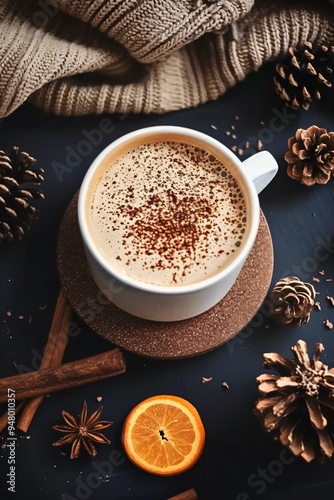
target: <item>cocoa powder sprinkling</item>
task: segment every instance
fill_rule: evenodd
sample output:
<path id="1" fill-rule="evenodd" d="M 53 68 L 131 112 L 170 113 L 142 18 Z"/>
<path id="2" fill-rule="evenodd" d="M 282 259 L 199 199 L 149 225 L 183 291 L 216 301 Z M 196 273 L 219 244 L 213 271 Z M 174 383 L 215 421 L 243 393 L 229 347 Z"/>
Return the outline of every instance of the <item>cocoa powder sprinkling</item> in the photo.
<path id="1" fill-rule="evenodd" d="M 209 249 L 206 241 L 212 227 L 209 221 L 213 214 L 213 208 L 208 199 L 198 199 L 194 196 L 177 196 L 173 190 L 167 189 L 166 196 L 154 195 L 150 196 L 145 204 L 137 208 L 123 207 L 124 212 L 133 223 L 129 225 L 129 230 L 124 237 L 123 243 L 125 246 L 128 239 L 132 239 L 135 250 L 134 256 L 138 257 L 140 253 L 158 253 L 164 258 L 164 264 L 161 258 L 154 267 L 158 268 L 174 266 L 175 254 L 178 253 L 181 258 L 182 268 L 186 265 L 189 257 L 194 258 L 205 259 L 206 253 Z M 196 249 L 197 244 L 200 239 L 203 241 L 200 254 Z"/>
<path id="2" fill-rule="evenodd" d="M 95 202 L 96 208 L 92 225 L 103 245 L 105 254 L 110 254 L 122 271 L 129 275 L 136 273 L 137 279 L 156 284 L 187 284 L 215 274 L 240 247 L 246 230 L 247 216 L 246 206 L 241 187 L 233 176 L 215 156 L 196 146 L 179 143 L 167 142 L 139 146 L 119 158 L 105 175 L 96 191 L 101 201 Z"/>

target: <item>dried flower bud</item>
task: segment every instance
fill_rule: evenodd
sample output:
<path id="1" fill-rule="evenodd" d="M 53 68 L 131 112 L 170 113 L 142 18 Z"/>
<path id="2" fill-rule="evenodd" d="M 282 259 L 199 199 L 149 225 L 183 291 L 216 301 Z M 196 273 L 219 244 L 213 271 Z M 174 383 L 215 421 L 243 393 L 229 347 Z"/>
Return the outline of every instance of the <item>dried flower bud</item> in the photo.
<path id="1" fill-rule="evenodd" d="M 4 151 L 0 151 L 0 243 L 4 241 L 9 242 L 22 239 L 26 232 L 30 230 L 31 225 L 39 215 L 39 210 L 30 203 L 44 198 L 44 193 L 38 188 L 43 181 L 43 170 L 40 168 L 35 168 L 36 159 L 32 157 L 27 153 L 19 150 L 19 147 L 14 146 L 9 156 Z"/>
<path id="2" fill-rule="evenodd" d="M 316 343 L 313 358 L 309 357 L 306 343 L 302 340 L 298 340 L 292 348 L 294 359 L 285 358 L 277 353 L 263 353 L 264 362 L 263 367 L 275 370 L 278 374 L 264 373 L 257 377 L 258 389 L 260 396 L 255 404 L 254 413 L 259 420 L 264 430 L 290 450 L 294 455 L 299 456 L 307 462 L 316 460 L 321 463 L 330 458 L 334 455 L 334 377 L 333 370 L 319 360 L 324 348 L 321 343 Z"/>
<path id="3" fill-rule="evenodd" d="M 273 311 L 271 314 L 278 324 L 291 328 L 299 326 L 308 322 L 315 303 L 316 293 L 312 284 L 303 282 L 296 277 L 291 276 L 289 277 L 283 278 L 276 283 L 271 292 L 269 298 L 273 305 Z"/>
<path id="4" fill-rule="evenodd" d="M 334 174 L 334 132 L 327 132 L 327 130 L 314 125 L 306 129 L 298 129 L 295 135 L 289 139 L 288 144 L 289 150 L 284 157 L 288 165 L 287 170 L 287 174 L 292 178 L 307 186 L 318 184 L 326 184 Z"/>
<path id="5" fill-rule="evenodd" d="M 334 46 L 323 44 L 317 45 L 309 41 L 305 41 L 294 47 L 289 47 L 287 53 L 282 59 L 277 62 L 275 75 L 273 80 L 276 92 L 286 104 L 288 106 L 297 110 L 301 108 L 307 110 L 313 102 L 321 99 L 331 88 L 333 84 L 334 56 Z"/>

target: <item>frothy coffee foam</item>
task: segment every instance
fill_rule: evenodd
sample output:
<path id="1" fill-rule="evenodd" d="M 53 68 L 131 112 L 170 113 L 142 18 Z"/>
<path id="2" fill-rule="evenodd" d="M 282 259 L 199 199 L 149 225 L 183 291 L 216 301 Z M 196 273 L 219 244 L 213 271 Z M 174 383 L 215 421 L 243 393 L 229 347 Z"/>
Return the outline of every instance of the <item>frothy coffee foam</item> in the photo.
<path id="1" fill-rule="evenodd" d="M 199 147 L 177 142 L 168 141 L 137 146 L 119 157 L 102 173 L 93 194 L 91 212 L 91 230 L 94 241 L 105 258 L 121 273 L 143 282 L 163 286 L 187 285 L 198 282 L 214 275 L 226 266 L 241 245 L 246 228 L 246 202 L 238 182 L 220 160 Z"/>

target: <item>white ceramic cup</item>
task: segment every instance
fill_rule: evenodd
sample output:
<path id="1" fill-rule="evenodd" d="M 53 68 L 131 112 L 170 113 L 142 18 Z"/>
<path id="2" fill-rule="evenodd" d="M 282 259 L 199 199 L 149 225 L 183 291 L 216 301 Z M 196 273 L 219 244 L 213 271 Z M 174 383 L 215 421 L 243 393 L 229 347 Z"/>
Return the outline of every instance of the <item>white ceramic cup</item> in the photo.
<path id="1" fill-rule="evenodd" d="M 218 303 L 229 291 L 235 282 L 254 244 L 259 227 L 260 211 L 258 195 L 274 177 L 278 169 L 277 162 L 269 152 L 263 151 L 255 154 L 243 162 L 228 148 L 215 139 L 203 133 L 187 128 L 175 126 L 156 126 L 140 129 L 122 136 L 104 149 L 92 163 L 85 176 L 80 189 L 78 203 L 78 211 L 79 225 L 91 274 L 98 287 L 112 303 L 128 313 L 141 318 L 162 322 L 183 320 L 203 313 Z M 172 286 L 152 285 L 122 274 L 109 263 L 98 250 L 90 233 L 88 221 L 89 213 L 88 205 L 92 189 L 102 162 L 104 162 L 121 147 L 131 149 L 133 141 L 139 138 L 143 143 L 153 141 L 159 142 L 159 137 L 166 137 L 166 133 L 170 139 L 197 145 L 217 156 L 232 173 L 237 173 L 247 204 L 247 228 L 240 251 L 230 263 L 215 275 L 192 284 Z"/>

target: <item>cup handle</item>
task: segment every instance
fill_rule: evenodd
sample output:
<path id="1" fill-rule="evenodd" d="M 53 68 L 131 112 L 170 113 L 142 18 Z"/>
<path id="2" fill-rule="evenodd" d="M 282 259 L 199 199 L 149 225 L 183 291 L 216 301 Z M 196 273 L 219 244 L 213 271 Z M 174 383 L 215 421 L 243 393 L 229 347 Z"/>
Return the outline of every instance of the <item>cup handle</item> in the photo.
<path id="1" fill-rule="evenodd" d="M 261 151 L 251 156 L 251 157 L 246 160 L 242 162 L 243 171 L 248 178 L 254 183 L 256 190 L 258 194 L 269 184 L 276 174 L 278 170 L 278 165 L 275 159 L 272 154 L 267 151 Z"/>

